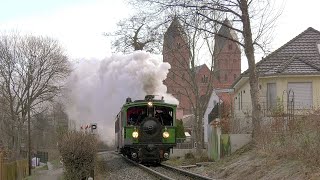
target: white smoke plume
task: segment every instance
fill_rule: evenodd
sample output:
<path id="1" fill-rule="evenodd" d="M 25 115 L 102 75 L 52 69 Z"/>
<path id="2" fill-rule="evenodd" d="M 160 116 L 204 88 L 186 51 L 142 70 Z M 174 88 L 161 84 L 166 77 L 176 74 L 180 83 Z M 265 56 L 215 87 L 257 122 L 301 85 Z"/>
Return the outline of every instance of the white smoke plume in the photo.
<path id="1" fill-rule="evenodd" d="M 68 81 L 68 102 L 66 106 L 68 115 L 71 120 L 73 128 L 79 129 L 81 125 L 92 123 L 97 123 L 99 133 L 101 138 L 111 144 L 114 137 L 114 127 L 115 117 L 124 103 L 127 97 L 131 97 L 132 100 L 143 99 L 146 94 L 160 95 L 164 97 L 165 102 L 169 103 L 178 104 L 178 100 L 166 93 L 167 89 L 163 82 L 169 72 L 170 64 L 162 61 L 149 53 L 142 51 L 137 51 L 128 55 L 123 55 L 117 54 L 105 59 L 101 61 L 96 60 L 84 61 L 78 63 Z"/>

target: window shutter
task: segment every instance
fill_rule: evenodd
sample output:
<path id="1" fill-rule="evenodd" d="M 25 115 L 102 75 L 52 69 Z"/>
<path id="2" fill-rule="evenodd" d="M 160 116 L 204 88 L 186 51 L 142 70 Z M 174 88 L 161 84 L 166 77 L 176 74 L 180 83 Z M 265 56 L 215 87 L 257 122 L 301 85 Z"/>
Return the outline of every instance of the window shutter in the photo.
<path id="1" fill-rule="evenodd" d="M 294 108 L 297 109 L 311 109 L 313 104 L 313 97 L 312 88 L 312 84 L 311 82 L 309 83 L 288 83 L 288 93 L 290 90 L 294 92 Z M 292 98 L 292 94 L 290 94 L 290 98 Z"/>

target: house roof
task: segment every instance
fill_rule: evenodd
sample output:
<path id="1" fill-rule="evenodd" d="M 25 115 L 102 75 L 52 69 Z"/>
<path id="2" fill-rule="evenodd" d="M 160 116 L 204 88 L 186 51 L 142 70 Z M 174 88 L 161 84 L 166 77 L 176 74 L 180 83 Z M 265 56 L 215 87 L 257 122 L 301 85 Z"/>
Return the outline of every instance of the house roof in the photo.
<path id="1" fill-rule="evenodd" d="M 315 74 L 320 74 L 320 59 L 319 48 L 318 44 L 320 44 L 320 32 L 310 27 L 304 31 L 300 34 L 276 50 L 256 64 L 257 71 L 260 76 L 279 75 L 296 75 Z M 247 69 L 241 76 L 248 76 L 249 72 Z"/>

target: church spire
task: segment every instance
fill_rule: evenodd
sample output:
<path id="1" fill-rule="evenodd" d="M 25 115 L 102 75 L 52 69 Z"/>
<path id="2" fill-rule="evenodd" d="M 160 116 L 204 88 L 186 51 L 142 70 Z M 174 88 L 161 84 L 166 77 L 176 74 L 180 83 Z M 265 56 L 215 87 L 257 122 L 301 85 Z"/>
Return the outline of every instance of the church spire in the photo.
<path id="1" fill-rule="evenodd" d="M 238 38 L 235 31 L 229 27 L 232 27 L 232 25 L 228 19 L 227 18 L 223 21 L 223 25 L 220 28 L 218 32 L 218 35 L 215 35 L 215 45 L 214 49 L 215 53 L 219 53 L 225 45 L 226 41 L 232 39 L 238 41 Z"/>

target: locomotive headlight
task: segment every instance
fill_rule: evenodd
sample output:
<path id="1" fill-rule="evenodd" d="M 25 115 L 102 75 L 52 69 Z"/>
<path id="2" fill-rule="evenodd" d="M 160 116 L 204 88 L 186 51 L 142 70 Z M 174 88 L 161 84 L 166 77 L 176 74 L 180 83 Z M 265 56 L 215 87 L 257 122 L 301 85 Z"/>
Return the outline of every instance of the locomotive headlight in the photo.
<path id="1" fill-rule="evenodd" d="M 169 138 L 169 132 L 165 131 L 163 133 L 163 138 Z"/>
<path id="2" fill-rule="evenodd" d="M 132 134 L 133 139 L 134 138 L 138 138 L 138 134 L 139 135 L 137 131 L 134 131 Z"/>
<path id="3" fill-rule="evenodd" d="M 151 106 L 149 107 L 153 106 L 153 103 L 152 102 L 148 102 L 148 106 Z"/>

